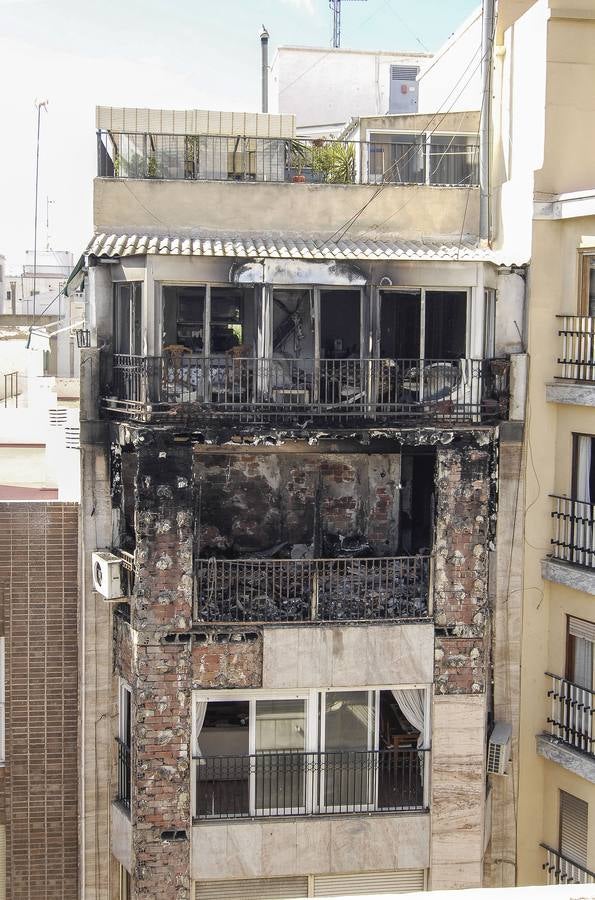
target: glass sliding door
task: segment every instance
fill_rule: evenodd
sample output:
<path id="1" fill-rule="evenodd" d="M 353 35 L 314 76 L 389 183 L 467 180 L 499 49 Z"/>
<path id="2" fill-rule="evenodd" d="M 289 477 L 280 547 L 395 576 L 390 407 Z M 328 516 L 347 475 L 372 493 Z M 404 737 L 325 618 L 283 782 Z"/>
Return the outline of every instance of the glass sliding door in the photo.
<path id="1" fill-rule="evenodd" d="M 255 754 L 251 790 L 251 804 L 256 814 L 296 814 L 305 810 L 306 785 L 306 701 L 302 699 L 256 700 L 253 717 Z"/>
<path id="2" fill-rule="evenodd" d="M 376 693 L 372 691 L 331 691 L 323 695 L 321 731 L 320 806 L 329 811 L 359 811 L 373 809 L 375 804 L 377 778 L 374 749 L 377 745 L 377 739 L 375 718 Z"/>

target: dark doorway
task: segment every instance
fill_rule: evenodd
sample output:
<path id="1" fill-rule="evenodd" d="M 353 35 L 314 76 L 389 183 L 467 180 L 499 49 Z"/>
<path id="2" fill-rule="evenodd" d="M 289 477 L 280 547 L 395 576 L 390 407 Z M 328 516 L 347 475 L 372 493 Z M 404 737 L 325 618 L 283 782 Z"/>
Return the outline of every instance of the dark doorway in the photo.
<path id="1" fill-rule="evenodd" d="M 341 359 L 358 358 L 360 354 L 360 290 L 340 290 L 326 291 L 322 290 L 321 295 L 320 350 L 321 359 Z"/>
<path id="2" fill-rule="evenodd" d="M 448 360 L 466 358 L 466 318 L 467 296 L 466 291 L 433 291 L 427 290 L 425 296 L 425 358 L 429 360 Z"/>
<path id="3" fill-rule="evenodd" d="M 407 292 L 401 291 L 381 292 L 380 351 L 381 358 L 388 359 L 418 360 L 420 355 L 420 336 L 421 290 Z"/>

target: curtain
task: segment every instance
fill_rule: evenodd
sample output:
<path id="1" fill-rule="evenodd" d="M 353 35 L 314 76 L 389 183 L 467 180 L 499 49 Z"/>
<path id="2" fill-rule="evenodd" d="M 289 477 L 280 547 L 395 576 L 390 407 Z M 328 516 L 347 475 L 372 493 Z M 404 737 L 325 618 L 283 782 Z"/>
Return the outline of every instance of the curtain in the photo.
<path id="1" fill-rule="evenodd" d="M 573 682 L 590 691 L 593 686 L 593 644 L 588 640 L 578 637 L 574 637 L 574 661 Z"/>
<path id="2" fill-rule="evenodd" d="M 196 712 L 196 755 L 200 757 L 202 754 L 199 743 L 199 737 L 203 727 L 207 708 L 207 701 L 198 701 L 195 706 Z"/>
<path id="3" fill-rule="evenodd" d="M 576 504 L 576 514 L 582 521 L 576 522 L 575 526 L 573 562 L 589 566 L 593 561 L 593 557 L 588 551 L 592 549 L 592 530 L 589 524 L 590 510 L 585 504 L 591 504 L 590 480 L 592 459 L 592 440 L 590 436 L 580 435 L 577 438 L 577 466 L 575 486 L 576 495 L 574 499 L 581 502 Z"/>
<path id="4" fill-rule="evenodd" d="M 425 690 L 421 689 L 394 689 L 392 693 L 406 719 L 415 729 L 419 731 L 419 736 L 417 742 L 418 749 L 424 747 L 425 743 Z"/>

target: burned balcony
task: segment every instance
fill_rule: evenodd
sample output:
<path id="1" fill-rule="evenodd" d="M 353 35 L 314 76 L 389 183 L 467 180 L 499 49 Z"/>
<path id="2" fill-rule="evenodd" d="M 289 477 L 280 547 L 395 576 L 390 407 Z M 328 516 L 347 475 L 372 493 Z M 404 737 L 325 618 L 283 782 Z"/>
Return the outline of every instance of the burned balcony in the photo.
<path id="1" fill-rule="evenodd" d="M 107 409 L 144 421 L 180 414 L 229 419 L 249 423 L 305 424 L 311 420 L 350 424 L 369 421 L 381 424 L 400 422 L 423 422 L 449 425 L 496 422 L 508 417 L 508 360 L 456 359 L 397 359 L 245 358 L 230 354 L 209 358 L 186 353 L 182 355 L 165 354 L 158 357 L 114 354 L 112 385 L 105 390 L 104 404 Z"/>
<path id="2" fill-rule="evenodd" d="M 406 557 L 280 560 L 271 559 L 199 560 L 196 565 L 197 600 L 194 621 L 219 622 L 256 622 L 283 623 L 410 619 L 427 618 L 430 608 L 431 557 L 419 555 Z"/>

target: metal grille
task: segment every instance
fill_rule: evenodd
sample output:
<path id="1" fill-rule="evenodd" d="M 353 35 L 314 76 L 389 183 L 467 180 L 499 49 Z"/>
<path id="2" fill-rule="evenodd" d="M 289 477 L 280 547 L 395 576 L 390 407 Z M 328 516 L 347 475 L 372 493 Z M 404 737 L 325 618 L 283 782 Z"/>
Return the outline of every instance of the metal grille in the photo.
<path id="1" fill-rule="evenodd" d="M 551 514 L 554 526 L 554 534 L 551 540 L 553 557 L 565 561 L 578 565 L 590 568 L 595 566 L 595 505 L 563 496 L 552 495 L 554 508 Z"/>
<path id="2" fill-rule="evenodd" d="M 415 81 L 419 70 L 417 66 L 391 65 L 390 69 L 391 71 L 391 80 L 408 81 Z"/>
<path id="3" fill-rule="evenodd" d="M 593 754 L 595 750 L 595 731 L 594 727 L 595 693 L 568 680 L 551 673 L 545 673 L 551 680 L 551 686 L 547 695 L 551 702 L 550 713 L 547 720 L 552 734 L 564 743 L 584 752 Z"/>
<path id="4" fill-rule="evenodd" d="M 248 422 L 269 421 L 294 423 L 317 419 L 353 424 L 357 419 L 377 422 L 416 421 L 459 423 L 492 422 L 507 418 L 509 387 L 509 360 L 445 359 L 295 359 L 185 356 L 181 357 L 146 357 L 115 354 L 113 368 L 113 382 L 104 401 L 108 408 L 123 409 L 132 414 L 157 416 L 180 404 L 193 404 L 202 415 L 229 416 Z"/>
<path id="5" fill-rule="evenodd" d="M 131 790 L 131 760 L 130 747 L 123 741 L 119 738 L 116 738 L 117 752 L 117 792 L 116 799 L 119 804 L 123 806 L 126 810 L 130 810 Z"/>
<path id="6" fill-rule="evenodd" d="M 425 891 L 425 871 L 420 869 L 378 873 L 372 873 L 349 875 L 320 875 L 314 876 L 314 897 L 320 897 L 354 895 L 366 895 L 388 893 L 402 893 L 418 891 Z"/>
<path id="7" fill-rule="evenodd" d="M 292 898 L 303 898 L 308 896 L 308 876 L 298 877 L 268 878 L 262 878 L 235 880 L 209 881 L 200 881 L 195 883 L 195 900 L 292 900 Z"/>
<path id="8" fill-rule="evenodd" d="M 250 755 L 195 758 L 196 791 L 195 804 L 195 818 L 226 819 L 405 810 L 424 810 L 423 773 L 426 750 L 397 749 L 373 751 L 279 752 L 264 752 Z"/>

